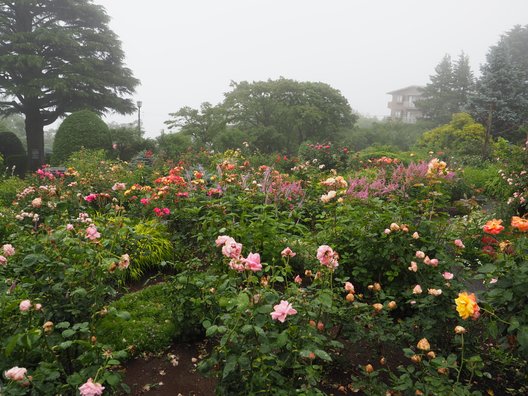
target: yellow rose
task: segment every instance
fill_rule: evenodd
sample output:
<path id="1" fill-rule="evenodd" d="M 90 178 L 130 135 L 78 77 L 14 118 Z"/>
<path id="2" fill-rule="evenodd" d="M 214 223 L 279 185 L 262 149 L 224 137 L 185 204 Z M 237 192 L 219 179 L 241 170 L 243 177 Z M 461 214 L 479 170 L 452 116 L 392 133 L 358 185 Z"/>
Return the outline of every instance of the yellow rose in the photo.
<path id="1" fill-rule="evenodd" d="M 462 319 L 466 320 L 470 317 L 477 319 L 480 315 L 480 309 L 476 301 L 476 297 L 475 297 L 474 293 L 468 294 L 467 292 L 463 292 L 458 294 L 460 295 L 455 299 L 456 307 L 457 311 Z"/>

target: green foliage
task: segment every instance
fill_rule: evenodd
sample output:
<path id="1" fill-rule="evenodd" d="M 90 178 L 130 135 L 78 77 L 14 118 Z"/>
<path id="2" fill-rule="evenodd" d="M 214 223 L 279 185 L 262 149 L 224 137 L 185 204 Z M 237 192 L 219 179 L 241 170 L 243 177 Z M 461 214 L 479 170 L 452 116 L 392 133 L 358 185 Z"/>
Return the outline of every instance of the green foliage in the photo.
<path id="1" fill-rule="evenodd" d="M 432 121 L 424 120 L 420 120 L 413 124 L 399 122 L 390 120 L 382 122 L 375 121 L 371 125 L 357 128 L 343 132 L 342 144 L 355 151 L 360 151 L 370 146 L 379 145 L 389 145 L 404 151 L 408 150 L 413 146 L 426 130 L 430 129 L 434 126 Z"/>
<path id="2" fill-rule="evenodd" d="M 119 159 L 123 161 L 129 161 L 138 153 L 146 149 L 154 149 L 154 141 L 152 140 L 144 139 L 136 126 L 132 124 L 129 125 L 111 126 L 110 131 L 111 140 L 113 145 L 113 154 Z"/>
<path id="3" fill-rule="evenodd" d="M 55 3 L 18 2 L 15 7 L 10 2 L 1 2 L 0 7 L 2 18 L 0 24 L 0 35 L 5 39 L 0 46 L 0 68 L 5 74 L 2 84 L 5 99 L 0 107 L 3 114 L 21 113 L 25 115 L 28 152 L 37 154 L 31 168 L 36 168 L 44 162 L 43 128 L 64 115 L 88 107 L 99 113 L 111 109 L 124 113 L 132 112 L 134 108 L 133 101 L 122 97 L 132 93 L 138 81 L 124 65 L 124 54 L 117 36 L 108 28 L 109 18 L 102 6 L 83 0 L 73 0 L 67 2 Z"/>
<path id="4" fill-rule="evenodd" d="M 130 241 L 131 247 L 130 256 L 131 254 L 130 277 L 137 279 L 147 270 L 156 266 L 164 265 L 166 261 L 172 259 L 172 253 L 173 247 L 166 226 L 154 220 L 149 220 L 137 224 L 133 227 Z"/>
<path id="5" fill-rule="evenodd" d="M 528 26 L 517 25 L 501 37 L 498 43 L 491 47 L 487 55 L 487 61 L 481 68 L 481 76 L 477 82 L 477 92 L 472 101 L 472 114 L 483 123 L 487 121 L 491 112 L 491 128 L 494 136 L 502 136 L 513 142 L 519 142 L 525 137 L 519 130 L 528 123 L 528 91 L 527 87 L 528 75 Z"/>
<path id="6" fill-rule="evenodd" d="M 447 123 L 451 118 L 453 114 L 465 111 L 469 103 L 469 98 L 473 91 L 474 87 L 474 79 L 469 64 L 469 58 L 463 52 L 459 57 L 457 61 L 453 64 L 449 55 L 445 55 L 441 62 L 435 68 L 436 75 L 430 76 L 431 82 L 427 84 L 423 91 L 423 95 L 421 99 L 416 102 L 416 105 L 423 113 L 424 118 L 429 119 L 438 124 Z"/>
<path id="7" fill-rule="evenodd" d="M 23 190 L 27 183 L 23 180 L 16 177 L 9 177 L 5 178 L 0 178 L 0 206 L 9 206 L 15 200 L 17 193 Z"/>
<path id="8" fill-rule="evenodd" d="M 161 157 L 167 159 L 171 159 L 176 161 L 186 152 L 190 150 L 193 144 L 190 136 L 179 133 L 171 133 L 169 134 L 164 134 L 160 135 L 157 139 Z"/>
<path id="9" fill-rule="evenodd" d="M 137 292 L 129 293 L 109 305 L 108 312 L 96 325 L 96 333 L 100 342 L 111 345 L 114 350 L 127 349 L 134 354 L 139 354 L 143 352 L 159 352 L 170 345 L 175 336 L 175 328 L 172 318 L 172 308 L 174 304 L 171 292 L 173 286 L 168 283 L 160 283 L 143 289 Z"/>
<path id="10" fill-rule="evenodd" d="M 4 166 L 8 168 L 10 173 L 14 173 L 20 177 L 24 177 L 27 169 L 27 159 L 26 152 L 19 138 L 13 132 L 0 132 L 0 153 L 4 160 Z"/>
<path id="11" fill-rule="evenodd" d="M 228 128 L 221 132 L 216 135 L 213 141 L 213 147 L 217 150 L 221 152 L 225 151 L 239 148 L 240 149 L 244 147 L 244 143 L 248 141 L 249 137 L 248 134 L 236 128 Z"/>
<path id="12" fill-rule="evenodd" d="M 110 151 L 112 147 L 112 142 L 110 132 L 108 127 L 98 115 L 88 110 L 84 110 L 73 113 L 64 120 L 60 126 L 55 137 L 53 149 L 53 164 L 62 164 L 69 158 L 72 153 L 82 149 L 94 150 L 101 149 Z"/>
<path id="13" fill-rule="evenodd" d="M 469 114 L 465 113 L 459 113 L 453 115 L 449 123 L 426 132 L 419 141 L 418 145 L 428 150 L 437 152 L 442 151 L 448 156 L 461 157 L 459 161 L 463 162 L 463 157 L 482 154 L 484 145 L 485 135 L 485 128 L 480 124 L 475 122 Z"/>

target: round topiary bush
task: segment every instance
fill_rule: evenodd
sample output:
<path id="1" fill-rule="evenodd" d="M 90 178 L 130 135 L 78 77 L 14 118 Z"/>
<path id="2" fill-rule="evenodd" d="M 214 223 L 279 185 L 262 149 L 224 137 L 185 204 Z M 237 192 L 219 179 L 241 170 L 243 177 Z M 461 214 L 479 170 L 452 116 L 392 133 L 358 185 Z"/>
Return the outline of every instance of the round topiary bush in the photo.
<path id="1" fill-rule="evenodd" d="M 18 137 L 14 133 L 7 131 L 3 132 L 0 132 L 0 152 L 3 159 L 4 165 L 8 170 L 8 174 L 14 173 L 20 177 L 24 177 L 27 167 L 27 159 L 26 152 L 22 143 Z"/>
<path id="2" fill-rule="evenodd" d="M 54 142 L 53 147 L 52 164 L 58 165 L 64 162 L 73 153 L 83 148 L 90 149 L 100 149 L 111 150 L 112 144 L 110 132 L 106 124 L 98 115 L 91 111 L 87 110 L 77 112 L 73 113 L 64 120 L 57 131 Z"/>

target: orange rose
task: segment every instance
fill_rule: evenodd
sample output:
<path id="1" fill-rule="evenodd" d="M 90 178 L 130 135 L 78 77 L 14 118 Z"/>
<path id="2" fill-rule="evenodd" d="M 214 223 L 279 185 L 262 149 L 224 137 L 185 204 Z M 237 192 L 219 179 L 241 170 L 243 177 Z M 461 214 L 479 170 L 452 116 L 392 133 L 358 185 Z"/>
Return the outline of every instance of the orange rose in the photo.
<path id="1" fill-rule="evenodd" d="M 528 219 L 525 219 L 517 216 L 513 216 L 511 220 L 511 226 L 518 229 L 519 231 L 523 232 L 527 232 L 528 230 Z"/>
<path id="2" fill-rule="evenodd" d="M 502 220 L 498 219 L 493 219 L 489 221 L 483 226 L 483 231 L 489 234 L 497 235 L 498 234 L 504 229 L 504 226 L 500 225 L 502 224 Z"/>

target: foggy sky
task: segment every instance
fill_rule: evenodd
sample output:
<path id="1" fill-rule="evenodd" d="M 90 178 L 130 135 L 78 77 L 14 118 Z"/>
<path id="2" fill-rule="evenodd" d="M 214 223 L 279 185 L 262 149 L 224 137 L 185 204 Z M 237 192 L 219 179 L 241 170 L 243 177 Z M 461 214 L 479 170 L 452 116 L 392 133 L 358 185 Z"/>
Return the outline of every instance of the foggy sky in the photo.
<path id="1" fill-rule="evenodd" d="M 149 137 L 158 136 L 170 114 L 185 106 L 198 107 L 203 102 L 220 103 L 231 82 L 277 79 L 281 76 L 301 81 L 322 81 L 341 91 L 353 109 L 361 114 L 382 117 L 389 114 L 387 92 L 410 85 L 425 85 L 444 54 L 450 54 L 454 59 L 463 51 L 469 55 L 473 71 L 477 76 L 490 46 L 496 44 L 501 36 L 517 24 L 528 25 L 528 0 L 265 0 L 94 0 L 104 6 L 111 19 L 110 26 L 121 39 L 127 65 L 141 81 L 133 100 L 142 100 L 142 124 Z M 136 122 L 138 114 L 123 116 L 110 114 L 105 120 L 123 123 Z"/>

